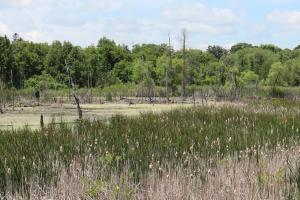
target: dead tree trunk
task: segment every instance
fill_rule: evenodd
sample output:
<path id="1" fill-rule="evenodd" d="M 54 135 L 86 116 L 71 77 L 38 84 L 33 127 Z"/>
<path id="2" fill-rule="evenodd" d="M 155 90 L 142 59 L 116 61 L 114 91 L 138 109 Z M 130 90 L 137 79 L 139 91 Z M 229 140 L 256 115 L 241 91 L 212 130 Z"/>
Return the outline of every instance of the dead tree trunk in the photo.
<path id="1" fill-rule="evenodd" d="M 183 61 L 182 68 L 182 75 L 181 88 L 182 86 L 181 90 L 181 94 L 182 102 L 183 102 L 186 95 L 186 30 L 184 29 L 182 33 L 183 35 L 183 42 L 182 57 Z"/>
<path id="2" fill-rule="evenodd" d="M 15 110 L 15 90 L 13 87 L 12 91 L 13 89 L 12 94 L 12 108 L 14 112 Z"/>
<path id="3" fill-rule="evenodd" d="M 232 81 L 232 86 L 231 97 L 231 101 L 235 101 L 237 99 L 238 93 L 238 87 L 236 77 L 236 75 L 233 71 L 231 75 Z"/>
<path id="4" fill-rule="evenodd" d="M 79 118 L 79 120 L 82 120 L 82 110 L 80 106 L 80 101 L 78 97 L 74 91 L 73 92 L 73 96 L 75 100 L 77 107 L 78 114 Z"/>
<path id="5" fill-rule="evenodd" d="M 195 94 L 195 90 L 193 90 L 193 95 L 192 93 L 193 101 L 193 105 L 196 106 L 196 99 Z"/>
<path id="6" fill-rule="evenodd" d="M 76 93 L 76 89 L 74 84 L 72 80 L 72 78 L 70 78 L 72 86 L 72 96 L 74 97 L 76 105 L 77 105 L 77 108 L 79 120 L 82 120 L 82 110 L 80 104 L 80 100 L 77 94 Z"/>
<path id="7" fill-rule="evenodd" d="M 13 82 L 13 72 L 11 68 L 10 75 L 11 83 L 12 97 L 12 108 L 14 112 L 15 109 L 15 90 Z"/>
<path id="8" fill-rule="evenodd" d="M 40 119 L 40 125 L 43 130 L 44 128 L 44 121 L 43 114 L 41 114 Z"/>
<path id="9" fill-rule="evenodd" d="M 3 107 L 1 101 L 0 103 L 0 114 L 3 114 L 4 112 Z"/>
<path id="10" fill-rule="evenodd" d="M 172 67 L 172 56 L 171 43 L 170 34 L 168 35 L 169 41 L 169 45 L 168 52 L 169 60 L 168 67 L 166 67 L 166 73 L 165 71 L 166 75 L 166 80 L 165 84 L 166 96 L 167 102 L 169 102 L 168 89 L 168 69 L 171 69 Z"/>

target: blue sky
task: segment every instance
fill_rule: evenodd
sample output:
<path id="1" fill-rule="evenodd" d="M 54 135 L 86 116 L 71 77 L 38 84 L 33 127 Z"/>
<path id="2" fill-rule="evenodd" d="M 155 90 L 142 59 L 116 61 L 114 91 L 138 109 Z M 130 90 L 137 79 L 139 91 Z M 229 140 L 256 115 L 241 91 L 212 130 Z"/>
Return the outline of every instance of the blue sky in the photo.
<path id="1" fill-rule="evenodd" d="M 208 45 L 215 44 L 229 47 L 236 42 L 249 42 L 255 44 L 272 43 L 284 48 L 293 48 L 300 43 L 300 0 L 294 0 L 185 0 L 67 0 L 0 0 L 0 35 L 6 34 L 10 36 L 17 31 L 23 39 L 39 42 L 51 42 L 55 40 L 67 40 L 84 47 L 97 42 L 98 39 L 104 36 L 113 39 L 118 43 L 125 44 L 130 46 L 137 43 L 162 43 L 167 41 L 167 36 L 170 31 L 174 48 L 180 48 L 181 31 L 184 27 L 187 31 L 189 48 L 197 48 L 206 49 Z"/>

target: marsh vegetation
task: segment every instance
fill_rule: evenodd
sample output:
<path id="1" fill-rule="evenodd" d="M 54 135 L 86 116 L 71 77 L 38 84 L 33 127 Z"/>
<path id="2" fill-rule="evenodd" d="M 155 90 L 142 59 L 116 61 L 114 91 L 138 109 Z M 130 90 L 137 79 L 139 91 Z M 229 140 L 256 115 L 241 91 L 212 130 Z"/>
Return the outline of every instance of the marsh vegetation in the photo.
<path id="1" fill-rule="evenodd" d="M 295 199 L 299 197 L 300 187 L 300 158 L 299 154 L 300 128 L 299 114 L 300 106 L 299 102 L 278 100 L 253 102 L 246 101 L 240 105 L 201 106 L 177 109 L 160 113 L 145 113 L 138 116 L 125 116 L 117 115 L 105 120 L 82 120 L 72 125 L 64 123 L 56 124 L 50 124 L 46 127 L 34 130 L 27 128 L 0 131 L 0 192 L 3 197 L 12 198 L 28 198 L 39 199 L 43 197 L 53 198 L 118 199 L 188 199 L 201 197 L 205 199 L 248 199 L 252 198 L 261 199 Z"/>

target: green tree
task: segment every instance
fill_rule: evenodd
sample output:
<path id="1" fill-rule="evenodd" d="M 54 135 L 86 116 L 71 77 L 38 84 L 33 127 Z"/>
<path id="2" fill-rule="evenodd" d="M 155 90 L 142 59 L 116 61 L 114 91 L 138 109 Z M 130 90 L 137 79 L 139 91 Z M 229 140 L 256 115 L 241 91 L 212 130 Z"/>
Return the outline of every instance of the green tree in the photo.
<path id="1" fill-rule="evenodd" d="M 230 53 L 234 53 L 240 50 L 247 48 L 252 48 L 253 47 L 252 44 L 246 43 L 238 43 L 234 45 L 233 45 L 230 50 Z"/>
<path id="2" fill-rule="evenodd" d="M 300 58 L 296 58 L 298 59 L 293 59 L 288 61 L 285 65 L 287 72 L 287 74 L 289 78 L 289 85 L 292 86 L 300 86 Z"/>
<path id="3" fill-rule="evenodd" d="M 124 60 L 119 61 L 121 62 L 116 63 L 114 68 L 113 71 L 113 75 L 118 79 L 124 83 L 129 83 L 132 79 L 132 63 L 130 61 Z"/>
<path id="4" fill-rule="evenodd" d="M 220 46 L 214 45 L 212 46 L 208 46 L 207 52 L 210 53 L 216 57 L 214 58 L 220 59 L 222 59 L 220 58 L 228 53 L 228 51 L 224 48 Z"/>
<path id="5" fill-rule="evenodd" d="M 154 85 L 154 81 L 151 75 L 152 73 L 153 67 L 153 63 L 149 61 L 144 61 L 140 59 L 139 59 L 135 61 L 133 67 L 133 76 L 132 76 L 134 81 L 141 86 L 143 90 L 146 90 L 147 95 L 149 99 L 149 101 L 152 101 L 153 91 Z"/>
<path id="6" fill-rule="evenodd" d="M 225 83 L 225 78 L 226 78 L 224 74 L 224 68 L 220 63 L 219 61 L 211 61 L 206 64 L 201 65 L 200 68 L 200 73 L 198 74 L 197 83 L 199 85 L 210 85 L 214 86 L 219 85 L 224 85 Z M 221 80 L 222 75 L 224 76 L 224 80 Z"/>
<path id="7" fill-rule="evenodd" d="M 191 49 L 187 51 L 187 60 L 188 64 L 187 71 L 188 73 L 187 78 L 189 83 L 195 85 L 200 85 L 203 77 L 201 73 L 202 73 L 201 65 L 202 66 L 206 66 L 211 62 L 215 62 L 218 60 L 211 55 L 211 54 L 195 49 Z"/>
<path id="8" fill-rule="evenodd" d="M 85 67 L 85 62 L 83 50 L 78 46 L 74 47 L 73 47 L 69 53 L 66 59 L 66 63 L 69 68 L 72 79 L 74 83 L 75 84 L 81 87 L 87 86 L 88 82 L 87 81 L 88 70 Z"/>
<path id="9" fill-rule="evenodd" d="M 273 88 L 277 86 L 287 86 L 288 84 L 288 72 L 286 67 L 280 62 L 275 62 L 277 63 L 272 64 L 270 71 L 266 80 L 266 84 L 272 86 Z"/>
<path id="10" fill-rule="evenodd" d="M 98 42 L 97 48 L 98 58 L 98 62 L 100 62 L 96 65 L 99 66 L 98 75 L 98 84 L 102 86 L 106 85 L 112 82 L 114 82 L 120 77 L 118 77 L 113 76 L 118 74 L 118 69 L 114 74 L 113 70 L 116 64 L 124 60 L 126 61 L 130 61 L 131 59 L 130 51 L 128 50 L 127 46 L 122 46 L 118 45 L 112 40 L 110 40 L 104 37 L 105 38 L 101 38 Z M 118 67 L 120 67 L 125 63 L 120 63 Z"/>
<path id="11" fill-rule="evenodd" d="M 243 71 L 245 72 L 241 72 L 240 78 L 239 81 L 242 86 L 253 85 L 257 84 L 259 80 L 259 76 L 252 71 Z"/>
<path id="12" fill-rule="evenodd" d="M 265 45 L 261 45 L 260 48 L 263 49 L 272 51 L 273 53 L 277 53 L 281 51 L 282 50 L 278 47 L 272 44 L 263 44 Z"/>
<path id="13" fill-rule="evenodd" d="M 5 83 L 10 83 L 11 74 L 12 66 L 12 56 L 10 40 L 6 37 L 8 36 L 3 36 L 5 37 L 0 37 L 0 74 L 1 72 L 0 81 L 0 85 L 2 85 Z"/>
<path id="14" fill-rule="evenodd" d="M 47 48 L 46 48 L 41 44 L 37 44 L 30 42 L 22 40 L 17 40 L 12 43 L 12 54 L 14 73 L 13 73 L 15 81 L 13 82 L 18 83 L 19 88 L 24 86 L 24 81 L 29 78 L 30 78 L 34 75 L 40 75 L 44 69 L 44 65 L 43 60 L 45 60 L 45 57 L 47 53 Z"/>
<path id="15" fill-rule="evenodd" d="M 45 59 L 45 71 L 48 75 L 49 74 L 57 80 L 62 80 L 67 82 L 68 81 L 68 77 L 66 73 L 65 65 L 66 65 L 65 61 L 67 57 L 67 55 L 63 55 L 63 47 L 60 41 L 54 41 L 51 45 L 48 53 Z"/>

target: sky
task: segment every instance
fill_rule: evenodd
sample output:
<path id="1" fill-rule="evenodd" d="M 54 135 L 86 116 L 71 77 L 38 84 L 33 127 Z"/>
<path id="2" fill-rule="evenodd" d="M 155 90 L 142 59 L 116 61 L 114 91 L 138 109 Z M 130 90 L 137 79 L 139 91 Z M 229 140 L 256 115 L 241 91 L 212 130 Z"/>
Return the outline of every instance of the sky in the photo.
<path id="1" fill-rule="evenodd" d="M 300 44 L 300 0 L 295 0 L 0 0 L 0 35 L 6 35 L 11 38 L 14 33 L 18 33 L 23 39 L 38 42 L 46 42 L 50 43 L 55 40 L 69 41 L 76 45 L 84 47 L 94 44 L 103 36 L 114 40 L 119 44 L 124 44 L 130 46 L 140 43 L 154 43 L 158 44 L 167 42 L 169 32 L 174 48 L 180 48 L 183 28 L 187 30 L 187 47 L 205 49 L 210 45 L 220 45 L 228 48 L 237 42 L 246 42 L 254 44 L 274 44 L 284 48 L 293 48 Z"/>

